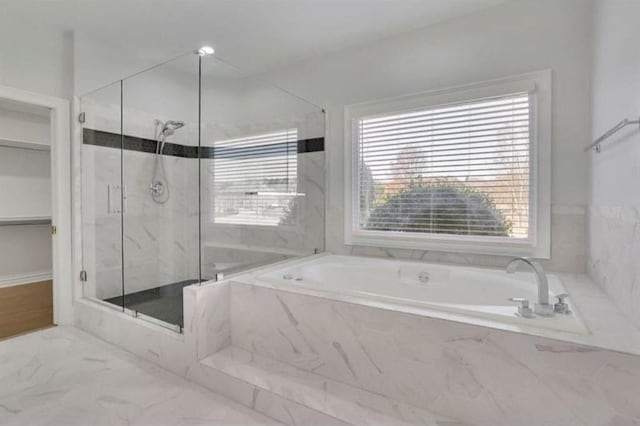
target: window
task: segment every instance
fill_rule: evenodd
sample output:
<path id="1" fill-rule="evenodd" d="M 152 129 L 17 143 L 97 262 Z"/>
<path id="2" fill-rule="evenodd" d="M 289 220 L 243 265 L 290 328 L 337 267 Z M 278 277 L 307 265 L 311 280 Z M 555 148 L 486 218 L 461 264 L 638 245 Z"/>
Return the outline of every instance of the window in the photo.
<path id="1" fill-rule="evenodd" d="M 522 77 L 347 108 L 348 146 L 348 176 L 352 179 L 348 189 L 346 243 L 494 254 L 522 254 L 548 257 L 549 247 L 548 161 L 542 165 L 541 159 L 548 156 L 548 129 L 540 128 L 547 125 L 549 73 L 536 73 Z"/>
<path id="2" fill-rule="evenodd" d="M 295 204 L 297 185 L 297 128 L 272 132 L 215 142 L 213 160 L 209 164 L 210 187 L 212 192 L 210 211 L 212 222 L 219 224 L 238 224 L 272 226 L 296 224 L 296 213 Z"/>

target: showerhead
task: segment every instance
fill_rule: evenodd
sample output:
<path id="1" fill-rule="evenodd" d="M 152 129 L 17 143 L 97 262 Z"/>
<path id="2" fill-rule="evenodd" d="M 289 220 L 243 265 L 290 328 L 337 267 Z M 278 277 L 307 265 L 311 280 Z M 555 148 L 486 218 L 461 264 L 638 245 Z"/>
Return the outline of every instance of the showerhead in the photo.
<path id="1" fill-rule="evenodd" d="M 163 136 L 170 136 L 174 134 L 175 130 L 179 129 L 185 125 L 183 121 L 179 121 L 170 120 L 164 123 L 164 124 L 161 132 Z"/>

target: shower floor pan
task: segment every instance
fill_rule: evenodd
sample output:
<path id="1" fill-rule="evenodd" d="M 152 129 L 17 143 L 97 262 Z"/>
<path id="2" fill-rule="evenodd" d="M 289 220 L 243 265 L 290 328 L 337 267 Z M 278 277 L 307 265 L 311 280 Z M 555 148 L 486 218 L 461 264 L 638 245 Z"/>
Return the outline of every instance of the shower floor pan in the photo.
<path id="1" fill-rule="evenodd" d="M 178 325 L 182 329 L 184 325 L 183 310 L 183 296 L 182 291 L 183 287 L 199 282 L 195 279 L 178 282 L 158 287 L 103 300 L 106 302 L 127 308 L 168 323 Z"/>

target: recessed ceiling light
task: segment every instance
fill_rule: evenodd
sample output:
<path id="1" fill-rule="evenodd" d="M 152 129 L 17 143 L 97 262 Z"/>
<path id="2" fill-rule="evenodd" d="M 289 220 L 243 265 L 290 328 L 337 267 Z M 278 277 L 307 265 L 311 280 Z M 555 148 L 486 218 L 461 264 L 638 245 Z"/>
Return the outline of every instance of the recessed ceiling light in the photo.
<path id="1" fill-rule="evenodd" d="M 213 47 L 209 46 L 203 46 L 198 49 L 197 49 L 195 53 L 196 53 L 200 56 L 212 55 L 215 51 Z"/>

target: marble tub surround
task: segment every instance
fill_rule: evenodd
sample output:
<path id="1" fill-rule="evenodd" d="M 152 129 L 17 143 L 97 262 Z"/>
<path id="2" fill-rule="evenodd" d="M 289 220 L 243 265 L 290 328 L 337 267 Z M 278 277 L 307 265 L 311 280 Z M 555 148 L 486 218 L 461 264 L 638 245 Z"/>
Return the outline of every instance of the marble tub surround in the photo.
<path id="1" fill-rule="evenodd" d="M 423 425 L 436 426 L 440 425 L 457 426 L 464 426 L 465 424 L 410 405 L 398 402 L 374 393 L 333 380 L 257 354 L 231 345 L 202 360 L 202 364 L 211 368 L 255 386 L 258 391 L 266 391 L 315 410 L 335 420 L 327 424 L 337 423 L 351 425 Z"/>
<path id="2" fill-rule="evenodd" d="M 83 425 L 154 425 L 274 425 L 280 423 L 218 395 L 72 327 L 57 327 L 0 342 L 0 358 L 3 362 L 0 377 L 0 423 L 4 425 L 45 425 L 60 426 Z"/>
<path id="3" fill-rule="evenodd" d="M 191 381 L 224 395 L 241 404 L 288 425 L 346 426 L 343 422 L 292 400 L 206 365 L 201 361 L 230 345 L 230 329 L 228 319 L 229 296 L 228 283 L 218 283 L 205 286 L 187 286 L 184 291 L 185 327 L 181 335 L 144 321 L 132 321 L 128 315 L 84 301 L 79 301 L 76 305 L 76 325 L 81 328 L 140 357 Z"/>
<path id="4" fill-rule="evenodd" d="M 313 264 L 315 260 L 326 258 L 330 253 L 323 253 L 318 255 L 290 261 L 262 268 L 233 277 L 232 280 L 259 287 L 350 303 L 387 310 L 457 322 L 521 334 L 536 336 L 634 354 L 640 355 L 640 331 L 624 315 L 610 298 L 587 275 L 577 274 L 556 274 L 569 295 L 570 306 L 584 323 L 587 329 L 587 333 L 577 333 L 538 327 L 532 322 L 529 326 L 526 322 L 514 323 L 494 320 L 480 316 L 474 316 L 472 312 L 465 314 L 429 307 L 422 307 L 343 293 L 329 292 L 307 286 L 295 285 L 295 282 L 274 282 L 267 275 L 285 268 L 289 269 Z M 532 276 L 531 285 L 535 289 L 535 281 Z M 422 263 L 426 269 L 430 263 Z M 448 265 L 455 270 L 456 265 Z M 503 273 L 503 269 L 498 269 L 499 273 Z"/>
<path id="5" fill-rule="evenodd" d="M 637 386 L 640 375 L 640 357 L 574 342 L 528 335 L 522 330 L 505 330 L 488 323 L 466 324 L 463 318 L 437 318 L 424 312 L 405 312 L 382 305 L 364 305 L 361 300 L 341 301 L 246 283 L 260 270 L 222 282 L 184 287 L 185 327 L 181 335 L 85 301 L 76 304 L 76 320 L 78 326 L 143 358 L 286 424 L 325 425 L 421 424 L 434 425 L 497 425 L 514 426 L 540 424 L 553 426 L 582 425 L 595 426 L 631 424 L 640 420 Z M 584 276 L 561 275 L 570 292 L 585 285 Z M 574 297 L 590 297 L 595 307 L 602 306 L 597 298 L 603 294 L 591 283 L 593 288 Z M 589 323 L 594 333 L 609 320 L 603 316 L 601 324 Z"/>
<path id="6" fill-rule="evenodd" d="M 202 247 L 202 275 L 204 280 L 214 279 L 217 272 L 222 272 L 227 276 L 234 273 L 245 272 L 249 269 L 274 263 L 300 255 L 294 251 L 276 251 L 269 247 L 258 248 L 258 247 L 239 244 L 233 245 L 223 245 L 207 244 Z"/>
<path id="7" fill-rule="evenodd" d="M 235 401 L 288 425 L 312 425 L 325 426 L 410 424 L 434 426 L 463 426 L 468 424 L 406 404 L 272 360 L 232 347 L 230 321 L 230 282 L 224 282 L 200 286 L 188 286 L 184 290 L 185 327 L 181 335 L 146 322 L 132 320 L 127 315 L 83 301 L 77 305 L 76 322 L 77 326 L 179 375 L 228 397 Z"/>
<path id="8" fill-rule="evenodd" d="M 533 336 L 446 320 L 305 295 L 233 281 L 231 288 L 231 341 L 234 346 L 296 367 L 312 373 L 471 424 L 512 426 L 538 424 L 561 426 L 627 424 L 640 421 L 640 392 L 636 381 L 640 376 L 640 357 L 580 344 Z"/>

